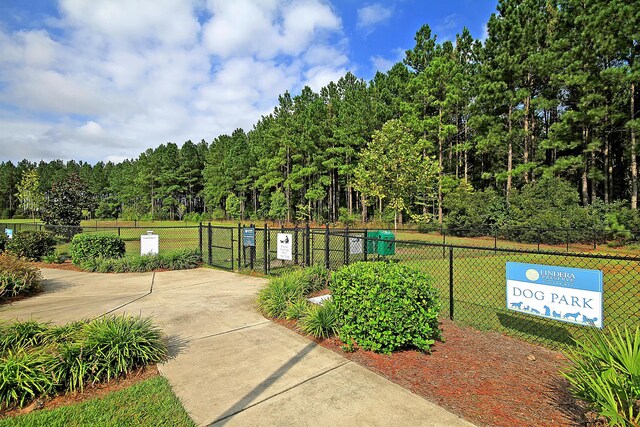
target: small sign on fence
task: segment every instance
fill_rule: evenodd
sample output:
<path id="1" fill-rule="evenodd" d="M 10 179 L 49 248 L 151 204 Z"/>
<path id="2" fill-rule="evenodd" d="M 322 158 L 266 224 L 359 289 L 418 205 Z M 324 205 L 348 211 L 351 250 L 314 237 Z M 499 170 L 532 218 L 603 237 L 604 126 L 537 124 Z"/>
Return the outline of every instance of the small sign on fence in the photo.
<path id="1" fill-rule="evenodd" d="M 7 228 L 4 229 L 5 233 L 8 239 L 12 239 L 13 237 L 13 229 Z"/>
<path id="2" fill-rule="evenodd" d="M 147 235 L 141 235 L 140 240 L 140 247 L 141 255 L 157 255 L 159 252 L 159 235 L 153 234 L 153 231 L 147 231 Z"/>
<path id="3" fill-rule="evenodd" d="M 251 227 L 249 228 L 243 228 L 243 246 L 248 247 L 252 247 L 256 246 L 255 241 L 255 228 Z"/>
<path id="4" fill-rule="evenodd" d="M 277 259 L 284 260 L 293 260 L 292 251 L 292 234 L 284 233 L 277 233 Z"/>
<path id="5" fill-rule="evenodd" d="M 602 312 L 603 302 L 602 296 L 603 288 L 603 271 L 512 262 L 506 262 L 507 300 L 507 309 L 574 324 L 603 328 Z"/>
<path id="6" fill-rule="evenodd" d="M 349 240 L 349 253 L 352 254 L 359 254 L 363 253 L 363 240 L 362 238 L 354 237 L 350 237 Z"/>

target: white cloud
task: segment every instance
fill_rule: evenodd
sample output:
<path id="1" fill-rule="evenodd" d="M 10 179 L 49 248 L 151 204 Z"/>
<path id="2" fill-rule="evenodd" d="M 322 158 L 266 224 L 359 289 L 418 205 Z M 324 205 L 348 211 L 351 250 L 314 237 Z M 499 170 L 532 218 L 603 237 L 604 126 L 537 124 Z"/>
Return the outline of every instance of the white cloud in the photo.
<path id="1" fill-rule="evenodd" d="M 398 48 L 393 49 L 391 57 L 384 57 L 379 55 L 373 56 L 370 59 L 374 68 L 374 75 L 376 71 L 385 72 L 392 68 L 396 63 L 401 62 L 404 58 L 406 49 Z"/>
<path id="2" fill-rule="evenodd" d="M 9 31 L 0 26 L 0 129 L 0 160 L 72 158 L 91 161 L 135 158 L 146 149 L 170 141 L 180 144 L 186 140 L 210 140 L 222 133 L 229 133 L 239 126 L 248 130 L 264 114 L 270 112 L 277 103 L 277 96 L 287 90 L 294 93 L 307 84 L 316 89 L 344 75 L 350 67 L 341 21 L 329 4 L 319 0 L 159 0 L 152 2 L 121 0 L 60 0 L 58 17 L 47 18 L 41 28 Z"/>
<path id="3" fill-rule="evenodd" d="M 357 9 L 357 22 L 356 27 L 360 29 L 364 30 L 368 33 L 372 32 L 374 27 L 390 19 L 393 14 L 393 9 L 380 4 L 374 4 Z"/>

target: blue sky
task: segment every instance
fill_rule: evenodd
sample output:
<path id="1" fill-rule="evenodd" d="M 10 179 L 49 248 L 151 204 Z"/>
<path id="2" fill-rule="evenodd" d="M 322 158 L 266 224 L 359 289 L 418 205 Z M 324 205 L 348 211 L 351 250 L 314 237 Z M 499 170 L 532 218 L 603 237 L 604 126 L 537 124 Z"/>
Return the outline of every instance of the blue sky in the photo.
<path id="1" fill-rule="evenodd" d="M 170 141 L 181 145 L 186 139 L 210 141 L 221 133 L 230 133 L 239 126 L 247 130 L 276 104 L 278 95 L 287 90 L 295 94 L 306 84 L 316 90 L 350 71 L 368 81 L 378 70 L 385 71 L 403 58 L 405 50 L 413 47 L 413 37 L 422 24 L 429 24 L 440 41 L 453 40 L 465 25 L 476 38 L 485 38 L 485 26 L 496 5 L 493 1 L 451 0 L 447 1 L 405 0 L 371 2 L 310 0 L 98 0 L 22 1 L 0 0 L 0 161 L 72 159 L 94 162 L 137 157 L 145 149 Z"/>

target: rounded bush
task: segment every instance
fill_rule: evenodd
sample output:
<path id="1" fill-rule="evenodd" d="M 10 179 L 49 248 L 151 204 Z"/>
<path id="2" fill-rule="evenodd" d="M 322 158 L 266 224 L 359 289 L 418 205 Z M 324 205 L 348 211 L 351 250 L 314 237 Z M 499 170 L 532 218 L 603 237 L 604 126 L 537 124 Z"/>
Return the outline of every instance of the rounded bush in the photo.
<path id="1" fill-rule="evenodd" d="M 12 239 L 8 240 L 5 247 L 6 251 L 13 253 L 17 257 L 35 261 L 39 261 L 41 257 L 54 253 L 56 242 L 54 235 L 48 231 L 30 230 L 23 230 L 15 233 Z"/>
<path id="2" fill-rule="evenodd" d="M 90 234 L 78 234 L 73 237 L 69 247 L 69 251 L 74 264 L 79 264 L 87 260 L 99 258 L 106 259 L 120 258 L 124 256 L 125 252 L 125 244 L 122 238 L 116 235 L 101 233 L 92 233 Z"/>
<path id="3" fill-rule="evenodd" d="M 364 349 L 385 353 L 412 346 L 427 352 L 435 340 L 441 338 L 441 332 L 438 326 L 438 316 L 440 305 L 437 289 L 432 286 L 433 279 L 424 273 L 403 265 L 381 262 L 360 262 L 342 268 L 333 274 L 330 286 L 340 322 L 340 338 L 349 344 L 353 340 Z"/>

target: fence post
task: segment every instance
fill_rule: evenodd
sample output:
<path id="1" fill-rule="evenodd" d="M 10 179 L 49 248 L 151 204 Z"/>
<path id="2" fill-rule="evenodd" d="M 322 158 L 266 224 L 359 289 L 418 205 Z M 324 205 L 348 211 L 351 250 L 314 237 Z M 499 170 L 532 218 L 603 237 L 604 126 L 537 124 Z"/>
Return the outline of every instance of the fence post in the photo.
<path id="1" fill-rule="evenodd" d="M 296 223 L 294 226 L 293 249 L 294 247 L 294 264 L 298 266 L 298 259 L 299 255 L 298 246 L 298 227 Z"/>
<path id="2" fill-rule="evenodd" d="M 344 242 L 344 263 L 345 265 L 349 265 L 349 248 L 350 250 L 349 241 L 349 229 L 348 224 L 345 229 Z"/>
<path id="3" fill-rule="evenodd" d="M 203 254 L 203 235 L 202 222 L 200 222 L 199 225 L 199 234 L 198 232 L 199 240 L 199 248 L 200 256 L 204 255 Z"/>
<path id="4" fill-rule="evenodd" d="M 241 225 L 242 224 L 238 223 L 238 237 L 237 235 L 238 243 L 238 253 L 237 251 L 238 257 L 238 261 L 237 266 L 238 264 L 238 270 L 241 268 L 242 264 L 242 250 L 243 246 L 242 237 L 242 230 Z"/>
<path id="5" fill-rule="evenodd" d="M 445 232 L 442 226 L 441 227 L 441 232 L 443 240 L 442 241 L 442 249 L 443 259 L 446 258 L 445 252 L 446 240 L 446 230 Z"/>
<path id="6" fill-rule="evenodd" d="M 310 228 L 308 220 L 306 224 L 305 246 L 305 264 L 306 266 L 310 266 Z"/>
<path id="7" fill-rule="evenodd" d="M 566 233 L 566 251 L 569 252 L 569 242 L 570 238 L 569 231 L 567 228 Z"/>
<path id="8" fill-rule="evenodd" d="M 330 266 L 330 255 L 329 248 L 330 250 L 329 241 L 330 237 L 329 232 L 329 225 L 327 222 L 325 225 L 325 233 L 324 250 L 324 254 L 325 266 L 328 270 Z"/>
<path id="9" fill-rule="evenodd" d="M 229 227 L 230 235 L 230 253 L 231 271 L 234 271 L 234 260 L 235 254 L 233 242 L 234 242 L 234 231 L 233 227 Z M 240 268 L 240 257 L 238 260 L 238 268 Z"/>
<path id="10" fill-rule="evenodd" d="M 593 231 L 593 239 L 594 237 L 593 244 L 593 249 L 596 250 L 597 250 L 597 231 L 595 228 Z"/>
<path id="11" fill-rule="evenodd" d="M 268 258 L 269 254 L 268 241 L 268 232 L 269 234 L 267 223 L 265 222 L 264 226 L 263 245 L 264 267 L 264 274 L 267 275 L 268 273 Z"/>
<path id="12" fill-rule="evenodd" d="M 449 308 L 450 312 L 449 314 L 450 320 L 454 320 L 454 275 L 453 258 L 454 260 L 453 253 L 453 249 L 451 246 L 449 249 Z"/>
<path id="13" fill-rule="evenodd" d="M 121 229 L 122 228 L 118 227 L 118 236 L 121 236 Z"/>
<path id="14" fill-rule="evenodd" d="M 537 234 L 538 239 L 537 240 L 537 251 L 540 252 L 541 237 L 541 233 L 540 230 L 536 230 L 538 231 Z"/>
<path id="15" fill-rule="evenodd" d="M 494 249 L 498 249 L 497 248 L 498 230 L 496 226 L 494 226 Z M 497 251 L 495 251 L 493 252 L 497 254 Z"/>
<path id="16" fill-rule="evenodd" d="M 210 267 L 212 264 L 212 229 L 210 221 L 208 224 L 208 263 Z"/>
<path id="17" fill-rule="evenodd" d="M 368 231 L 365 227 L 363 234 L 363 259 L 366 263 L 367 259 L 368 241 L 367 242 Z"/>

